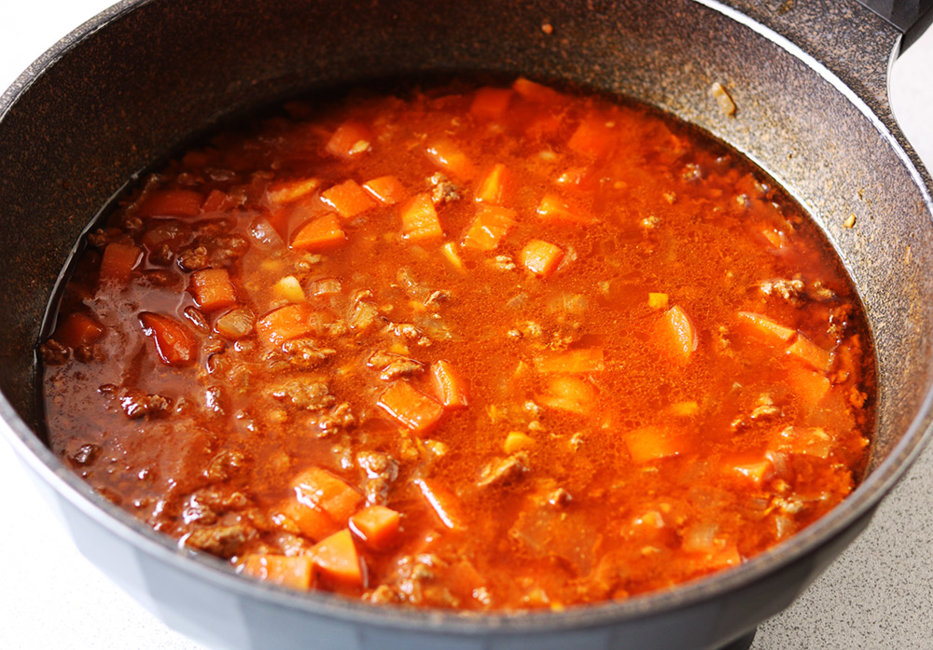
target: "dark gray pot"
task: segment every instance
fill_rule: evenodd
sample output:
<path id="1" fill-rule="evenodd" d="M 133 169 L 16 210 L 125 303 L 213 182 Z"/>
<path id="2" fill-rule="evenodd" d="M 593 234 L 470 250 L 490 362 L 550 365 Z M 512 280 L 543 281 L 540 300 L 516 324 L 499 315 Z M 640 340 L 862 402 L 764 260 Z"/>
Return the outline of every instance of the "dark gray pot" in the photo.
<path id="1" fill-rule="evenodd" d="M 341 3 L 305 0 L 125 1 L 89 22 L 37 61 L 0 99 L 0 252 L 8 262 L 0 281 L 0 299 L 10 312 L 0 334 L 0 413 L 13 430 L 12 445 L 60 508 L 81 551 L 170 625 L 208 645 L 238 647 L 428 648 L 712 648 L 731 642 L 789 604 L 866 525 L 878 503 L 920 451 L 931 424 L 933 302 L 931 181 L 893 122 L 885 89 L 888 62 L 901 32 L 854 1 L 732 0 L 726 5 L 685 0 L 459 2 L 455 0 L 350 0 Z M 858 287 L 875 334 L 880 367 L 879 431 L 866 480 L 839 508 L 788 542 L 735 569 L 666 592 L 559 613 L 479 616 L 373 607 L 320 594 L 297 594 L 238 578 L 225 563 L 182 550 L 94 493 L 53 456 L 42 442 L 34 353 L 43 312 L 67 255 L 97 211 L 124 183 L 183 139 L 228 114 L 315 86 L 418 71 L 453 71 L 465 69 L 565 78 L 650 102 L 706 129 L 744 152 L 789 189 L 812 213 L 840 253 Z M 715 80 L 725 83 L 740 109 L 734 119 L 724 117 L 706 91 Z M 841 222 L 855 213 L 857 227 L 846 230 Z M 540 29 L 545 21 L 555 28 L 549 36 Z"/>

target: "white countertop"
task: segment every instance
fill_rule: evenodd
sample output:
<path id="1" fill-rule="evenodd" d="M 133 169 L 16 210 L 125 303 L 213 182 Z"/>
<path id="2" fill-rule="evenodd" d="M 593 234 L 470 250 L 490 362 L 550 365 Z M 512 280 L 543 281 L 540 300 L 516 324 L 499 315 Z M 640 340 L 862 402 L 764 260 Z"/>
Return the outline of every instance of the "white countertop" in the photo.
<path id="1" fill-rule="evenodd" d="M 933 609 L 933 510 L 929 507 L 933 486 L 933 446 L 927 450 L 879 510 L 870 527 L 790 609 L 760 627 L 754 647 L 760 650 L 784 648 L 933 648 L 933 626 L 929 614 Z M 40 495 L 6 442 L 0 442 L 0 649 L 11 650 L 23 648 L 112 648 L 195 649 L 200 647 L 171 630 L 110 582 L 76 550 L 65 529 Z M 3 0 L 0 4 L 0 89 L 7 87 L 25 67 L 63 35 L 110 4 L 110 0 Z M 894 65 L 891 98 L 903 129 L 929 168 L 933 170 L 933 28 Z"/>

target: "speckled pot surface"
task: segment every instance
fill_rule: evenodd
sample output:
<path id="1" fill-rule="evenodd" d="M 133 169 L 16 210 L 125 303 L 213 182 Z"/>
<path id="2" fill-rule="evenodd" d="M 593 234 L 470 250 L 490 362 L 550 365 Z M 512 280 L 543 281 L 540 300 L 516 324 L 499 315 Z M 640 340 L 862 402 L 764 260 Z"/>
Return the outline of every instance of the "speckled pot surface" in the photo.
<path id="1" fill-rule="evenodd" d="M 340 3 L 305 0 L 152 0 L 121 3 L 87 23 L 42 57 L 0 99 L 0 248 L 8 261 L 0 285 L 8 320 L 0 332 L 0 412 L 12 429 L 14 446 L 57 504 L 81 550 L 133 595 L 171 625 L 208 645 L 226 647 L 454 648 L 711 648 L 727 644 L 786 606 L 865 525 L 879 501 L 926 442 L 931 418 L 933 299 L 933 235 L 930 181 L 894 124 L 886 96 L 887 66 L 900 32 L 853 0 L 733 0 L 725 4 L 681 0 L 465 3 L 452 0 L 350 0 Z M 563 79 L 644 100 L 702 127 L 742 151 L 791 191 L 827 232 L 860 290 L 876 340 L 880 375 L 879 430 L 867 479 L 843 505 L 790 541 L 738 568 L 666 592 L 558 613 L 476 616 L 379 608 L 315 593 L 297 594 L 239 579 L 225 563 L 180 549 L 95 494 L 52 455 L 41 441 L 41 414 L 36 400 L 34 351 L 44 310 L 65 260 L 98 209 L 126 182 L 187 138 L 245 109 L 315 87 L 403 74 L 475 70 Z M 707 91 L 718 80 L 739 106 L 734 118 L 723 114 Z M 854 214 L 855 228 L 842 226 Z"/>

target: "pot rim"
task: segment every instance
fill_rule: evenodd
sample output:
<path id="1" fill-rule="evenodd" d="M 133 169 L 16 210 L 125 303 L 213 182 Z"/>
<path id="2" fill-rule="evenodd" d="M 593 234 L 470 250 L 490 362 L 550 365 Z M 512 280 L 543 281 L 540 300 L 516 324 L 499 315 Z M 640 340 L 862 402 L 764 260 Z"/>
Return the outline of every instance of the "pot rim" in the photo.
<path id="1" fill-rule="evenodd" d="M 561 611 L 521 611 L 509 613 L 469 613 L 373 604 L 321 592 L 301 593 L 282 587 L 243 578 L 228 563 L 207 554 L 197 553 L 179 546 L 170 536 L 159 534 L 98 494 L 59 460 L 17 413 L 5 395 L 0 392 L 0 430 L 30 469 L 90 519 L 147 554 L 183 572 L 231 592 L 308 613 L 379 628 L 408 628 L 417 624 L 427 631 L 472 636 L 490 633 L 515 634 L 595 627 L 664 613 L 702 603 L 717 595 L 754 583 L 810 553 L 871 514 L 878 502 L 889 492 L 933 436 L 933 384 L 908 429 L 886 457 L 843 502 L 814 523 L 782 543 L 732 568 L 663 590 L 634 596 L 624 600 L 570 607 Z M 933 215 L 930 189 L 909 152 L 902 146 L 904 136 L 887 128 L 879 116 L 835 74 L 787 38 L 738 11 L 715 0 L 691 0 L 724 15 L 774 43 L 807 65 L 847 98 L 866 117 L 903 162 L 922 191 L 926 210 Z M 122 0 L 80 25 L 41 55 L 0 96 L 0 121 L 37 80 L 86 38 L 155 0 Z"/>

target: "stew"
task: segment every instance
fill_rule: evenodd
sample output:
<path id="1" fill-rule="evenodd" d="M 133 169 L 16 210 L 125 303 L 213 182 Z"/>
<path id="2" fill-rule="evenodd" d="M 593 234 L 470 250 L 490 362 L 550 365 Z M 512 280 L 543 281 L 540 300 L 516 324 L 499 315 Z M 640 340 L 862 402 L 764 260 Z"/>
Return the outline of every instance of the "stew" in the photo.
<path id="1" fill-rule="evenodd" d="M 469 610 L 556 609 L 661 589 L 736 565 L 791 536 L 844 500 L 861 476 L 874 423 L 874 356 L 863 312 L 842 266 L 817 228 L 782 190 L 741 156 L 696 130 L 643 106 L 579 92 L 565 92 L 521 78 L 506 86 L 456 84 L 383 93 L 354 92 L 340 99 L 295 101 L 185 153 L 136 189 L 91 233 L 73 265 L 52 334 L 41 344 L 44 400 L 52 449 L 102 494 L 180 544 L 227 559 L 248 576 L 300 590 L 326 590 L 374 602 Z"/>

